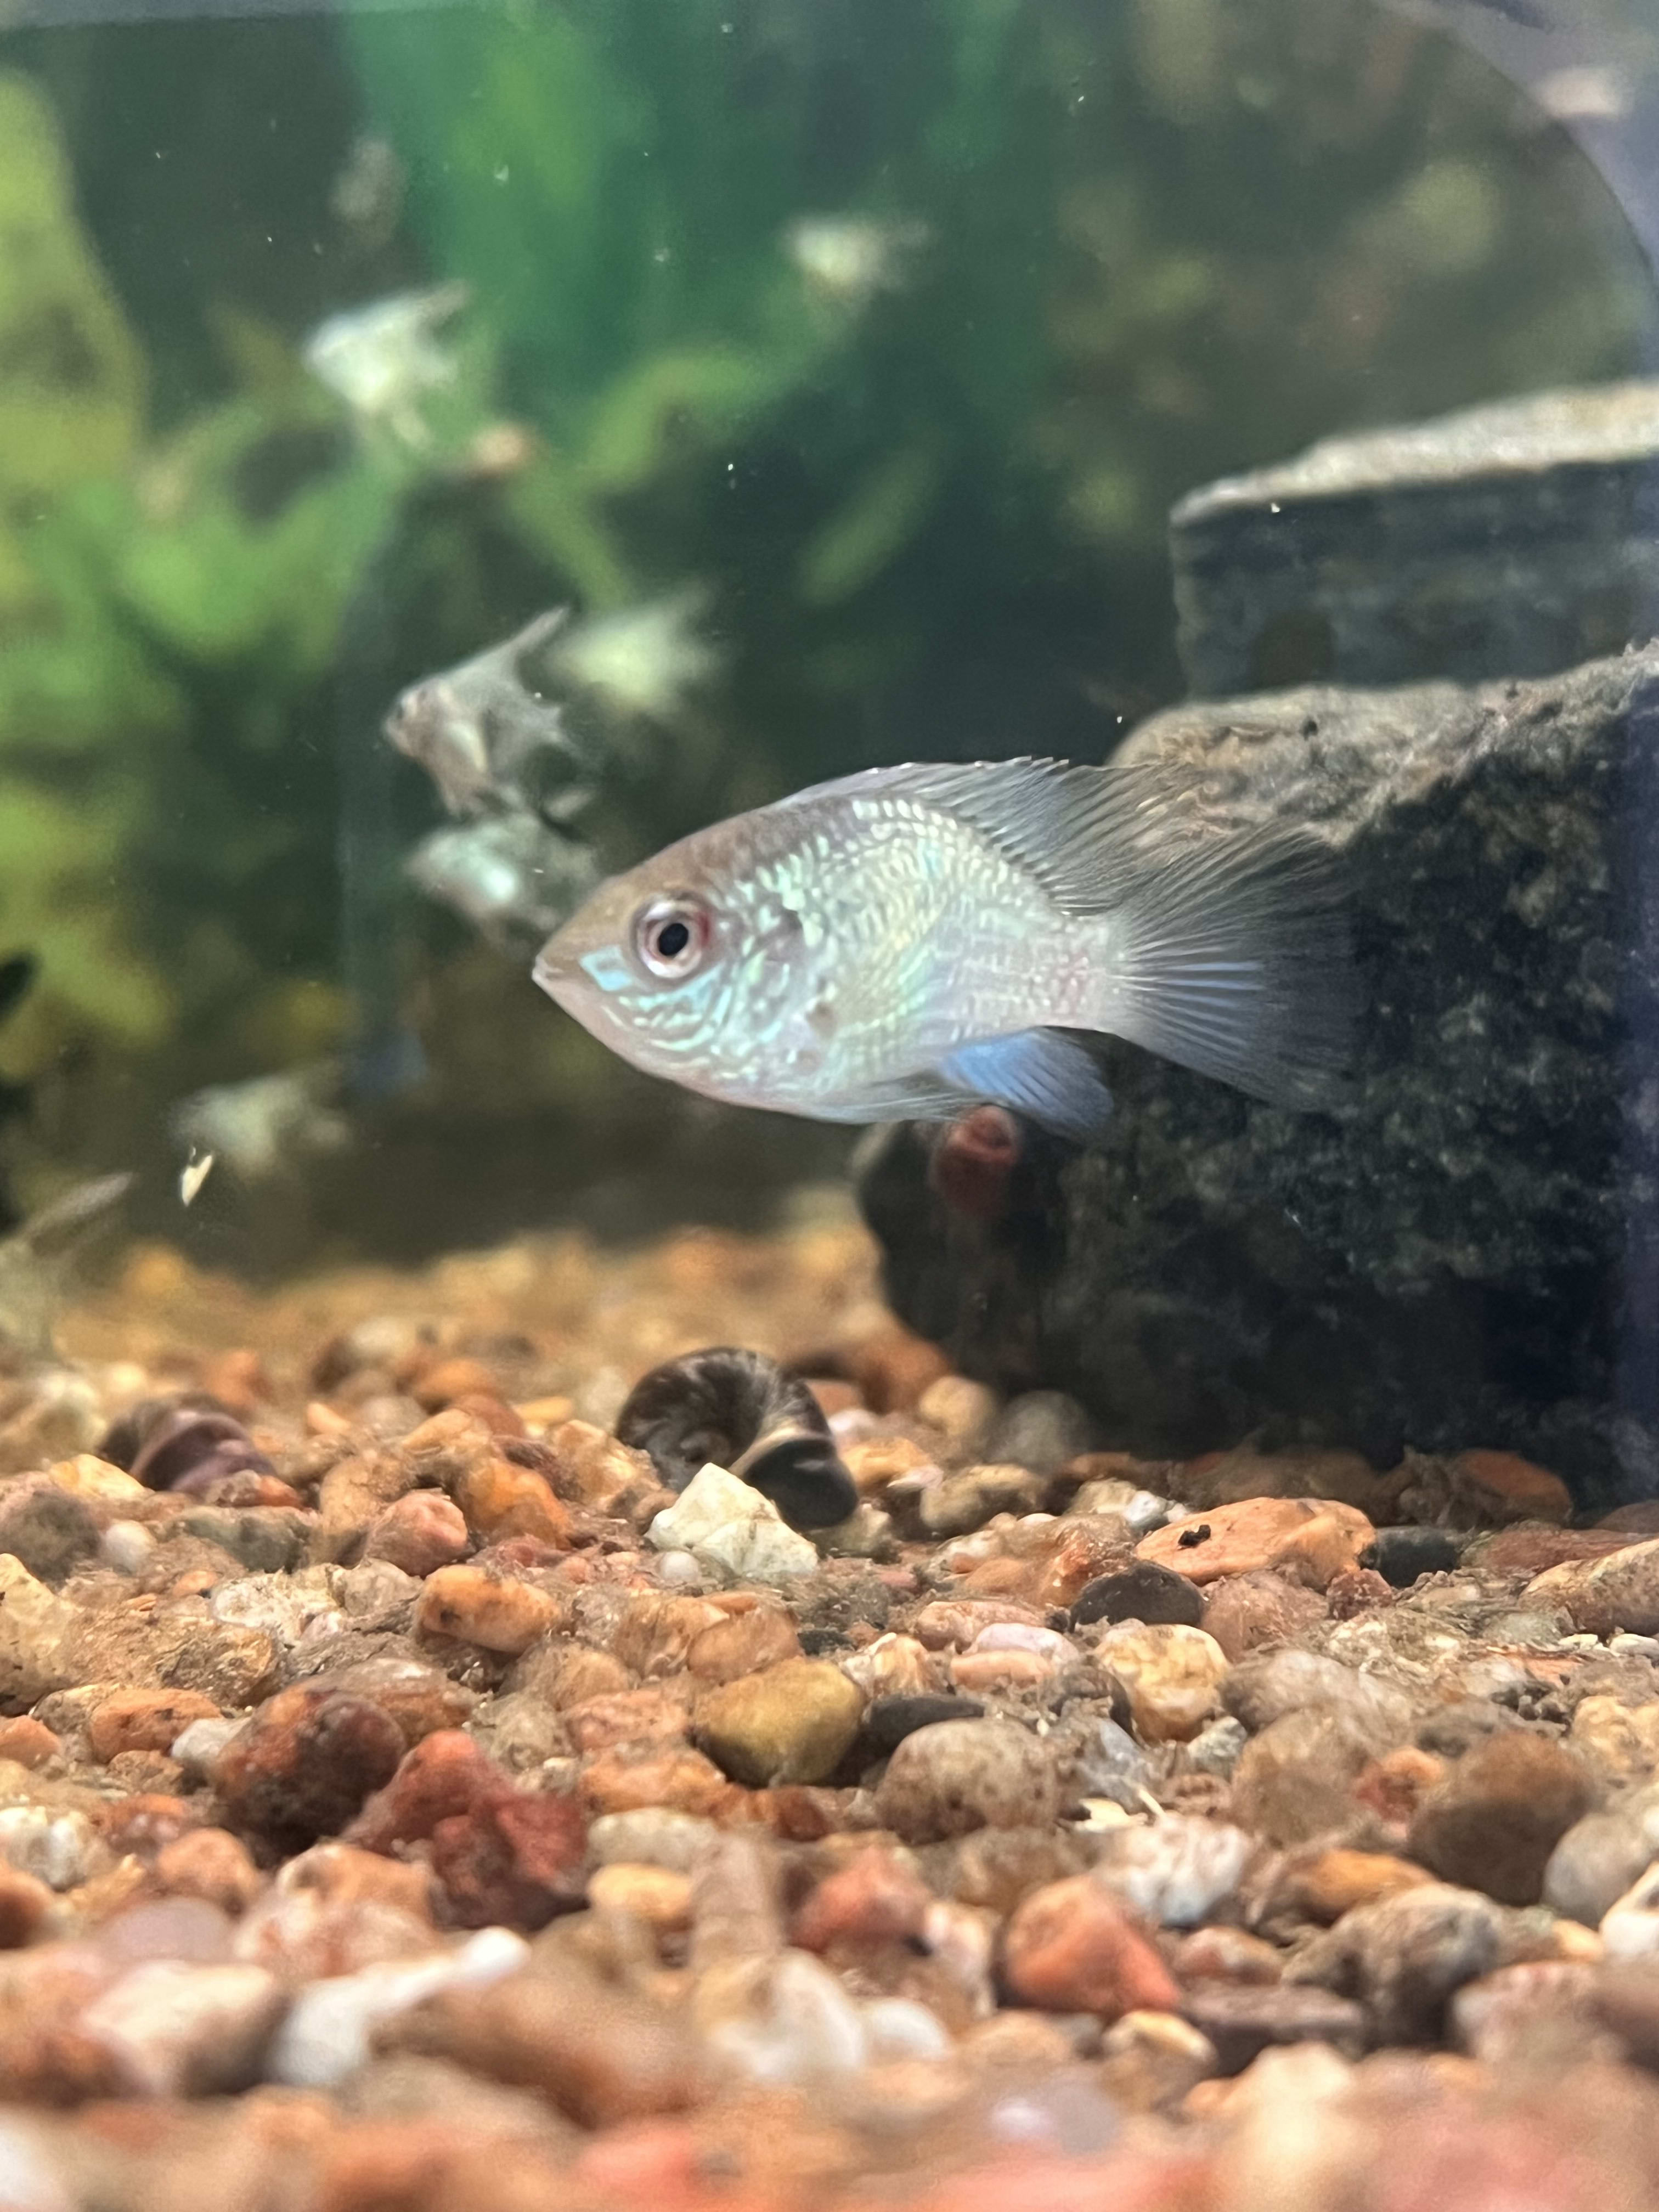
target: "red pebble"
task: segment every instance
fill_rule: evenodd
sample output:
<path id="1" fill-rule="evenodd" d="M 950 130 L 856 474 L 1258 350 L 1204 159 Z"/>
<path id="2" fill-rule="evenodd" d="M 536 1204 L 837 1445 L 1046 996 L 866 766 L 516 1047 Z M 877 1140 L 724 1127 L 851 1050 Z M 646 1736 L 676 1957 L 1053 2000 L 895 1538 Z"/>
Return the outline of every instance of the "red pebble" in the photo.
<path id="1" fill-rule="evenodd" d="M 791 1941 L 799 1948 L 820 1953 L 840 1942 L 875 1943 L 902 1942 L 918 1934 L 933 1895 L 918 1876 L 890 1852 L 872 1847 L 820 1882 L 807 1898 L 796 1917 Z"/>
<path id="2" fill-rule="evenodd" d="M 388 1783 L 367 1801 L 343 1839 L 362 1848 L 390 1854 L 401 1844 L 430 1838 L 441 1822 L 468 1814 L 480 1803 L 514 1790 L 512 1779 L 464 1731 L 442 1729 L 428 1735 L 406 1754 Z"/>
<path id="3" fill-rule="evenodd" d="M 585 1885 L 580 1870 L 586 1848 L 586 1820 L 573 1796 L 512 1792 L 478 1802 L 470 1813 L 441 1820 L 432 1832 L 430 1862 L 445 1893 L 444 1917 L 455 1925 L 471 1927 L 504 1924 L 532 1930 L 543 1926 L 560 1911 L 574 1910 L 585 1901 Z"/>

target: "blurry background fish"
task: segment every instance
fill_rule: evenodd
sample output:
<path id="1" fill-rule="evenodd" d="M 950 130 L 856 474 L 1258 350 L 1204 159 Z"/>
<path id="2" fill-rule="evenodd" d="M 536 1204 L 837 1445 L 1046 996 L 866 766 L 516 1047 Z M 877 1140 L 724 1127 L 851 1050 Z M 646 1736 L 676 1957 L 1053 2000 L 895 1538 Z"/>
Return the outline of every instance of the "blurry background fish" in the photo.
<path id="1" fill-rule="evenodd" d="M 606 870 L 581 823 L 606 792 L 621 798 L 660 772 L 660 757 L 646 732 L 678 731 L 682 758 L 690 740 L 696 691 L 718 674 L 721 655 L 697 625 L 708 605 L 707 594 L 691 586 L 665 598 L 578 621 L 563 607 L 542 614 L 506 640 L 403 691 L 384 724 L 392 745 L 425 769 L 446 810 L 463 824 L 430 831 L 410 854 L 406 872 L 426 895 L 450 907 L 502 951 L 531 951 L 584 900 Z"/>
<path id="2" fill-rule="evenodd" d="M 0 1239 L 0 1367 L 9 1367 L 52 1356 L 53 1321 L 76 1288 L 77 1268 L 100 1233 L 113 1231 L 120 1206 L 133 1185 L 133 1176 L 124 1172 L 91 1179 L 74 1186 L 31 1214 L 19 1228 Z"/>

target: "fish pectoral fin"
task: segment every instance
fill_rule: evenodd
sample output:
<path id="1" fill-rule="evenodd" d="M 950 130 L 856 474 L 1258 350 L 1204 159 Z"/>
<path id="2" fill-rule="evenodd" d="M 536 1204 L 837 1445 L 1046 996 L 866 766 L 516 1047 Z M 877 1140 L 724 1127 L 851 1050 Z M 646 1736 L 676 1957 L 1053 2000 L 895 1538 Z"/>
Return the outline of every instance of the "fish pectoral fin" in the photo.
<path id="1" fill-rule="evenodd" d="M 1027 1116 L 1057 1134 L 1083 1140 L 1098 1133 L 1112 1113 L 1112 1096 L 1092 1056 L 1084 1046 L 1057 1030 L 1039 1028 L 960 1047 L 941 1064 L 940 1075 L 951 1085 Z"/>

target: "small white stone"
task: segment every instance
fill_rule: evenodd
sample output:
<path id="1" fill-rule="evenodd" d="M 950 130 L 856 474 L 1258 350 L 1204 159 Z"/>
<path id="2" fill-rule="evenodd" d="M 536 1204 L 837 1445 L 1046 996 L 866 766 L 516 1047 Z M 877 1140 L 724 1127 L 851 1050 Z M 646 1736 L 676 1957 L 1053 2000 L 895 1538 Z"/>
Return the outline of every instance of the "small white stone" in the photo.
<path id="1" fill-rule="evenodd" d="M 662 1553 L 657 1569 L 659 1581 L 665 1586 L 686 1589 L 701 1587 L 702 1572 L 693 1553 L 684 1549 L 672 1549 Z"/>
<path id="2" fill-rule="evenodd" d="M 90 2004 L 81 2015 L 79 2031 L 112 2054 L 131 2087 L 151 2095 L 201 2094 L 246 2087 L 257 2073 L 260 2052 L 284 2003 L 277 1978 L 261 1967 L 242 1964 L 204 1965 L 153 1960 L 133 1968 Z"/>
<path id="3" fill-rule="evenodd" d="M 208 1717 L 190 1723 L 170 1746 L 170 1755 L 184 1767 L 187 1778 L 209 1780 L 225 1747 L 247 1724 L 244 1719 Z"/>
<path id="4" fill-rule="evenodd" d="M 1243 1830 L 1221 1822 L 1170 1814 L 1148 1825 L 1127 1826 L 1109 1839 L 1096 1864 L 1096 1877 L 1146 1917 L 1167 1927 L 1192 1928 L 1202 1923 L 1222 1900 L 1234 1894 L 1254 1847 L 1251 1838 Z"/>
<path id="5" fill-rule="evenodd" d="M 1650 1960 L 1659 1954 L 1659 1863 L 1650 1867 L 1605 1914 L 1599 1927 L 1605 1957 L 1611 1960 Z"/>
<path id="6" fill-rule="evenodd" d="M 952 2048 L 951 2037 L 933 2013 L 919 2001 L 893 1997 L 868 2000 L 861 2008 L 870 2063 L 915 2058 L 933 2059 L 948 2057 Z"/>
<path id="7" fill-rule="evenodd" d="M 267 1634 L 284 1650 L 293 1649 L 313 1619 L 322 1613 L 333 1610 L 332 1597 L 325 1577 L 313 1571 L 294 1575 L 253 1574 L 219 1585 L 210 1598 L 210 1608 L 215 1618 L 229 1625 L 252 1628 Z"/>
<path id="8" fill-rule="evenodd" d="M 792 2086 L 861 2069 L 870 2055 L 865 2020 L 836 1975 L 811 1954 L 788 1948 L 772 1957 L 736 1960 L 704 1974 L 696 1990 L 693 2012 L 714 2054 L 747 2080 L 768 2086 Z"/>
<path id="9" fill-rule="evenodd" d="M 87 1879 L 99 1856 L 105 1855 L 89 1821 L 81 1813 L 54 1814 L 42 1807 L 20 1806 L 0 1810 L 0 1857 L 59 1893 L 75 1887 Z"/>
<path id="10" fill-rule="evenodd" d="M 782 1584 L 814 1571 L 819 1555 L 809 1540 L 787 1526 L 770 1499 L 726 1470 L 710 1463 L 703 1467 L 672 1505 L 655 1516 L 647 1532 L 647 1541 L 660 1551 L 688 1549 L 702 1569 L 717 1571 L 735 1580 Z"/>
<path id="11" fill-rule="evenodd" d="M 720 1832 L 711 1820 L 666 1807 L 645 1807 L 599 1816 L 592 1824 L 588 1834 L 588 1852 L 596 1866 L 617 1863 L 650 1865 L 676 1872 L 691 1874 L 719 1841 Z"/>
<path id="12" fill-rule="evenodd" d="M 969 1648 L 972 1651 L 1026 1650 L 1050 1661 L 1056 1667 L 1077 1662 L 1081 1656 L 1076 1645 L 1066 1635 L 1037 1625 L 1016 1622 L 1000 1622 L 988 1625 L 977 1634 Z"/>
<path id="13" fill-rule="evenodd" d="M 713 1462 L 705 1464 L 672 1504 L 654 1516 L 647 1529 L 647 1540 L 658 1550 L 686 1549 L 695 1553 L 700 1542 L 717 1528 L 764 1511 L 777 1518 L 775 1507 L 760 1492 Z"/>
<path id="14" fill-rule="evenodd" d="M 357 2069 L 370 2056 L 372 2032 L 379 2024 L 450 1988 L 483 1988 L 517 1970 L 530 1955 L 525 1939 L 502 1926 L 481 1929 L 458 1949 L 424 1959 L 370 1966 L 355 1973 L 314 1981 L 299 1993 L 273 2044 L 265 2068 L 266 2078 L 297 2087 L 328 2088 Z"/>
<path id="15" fill-rule="evenodd" d="M 0 2212 L 76 2212 L 76 2205 L 52 2169 L 58 2162 L 56 2152 L 48 2150 L 46 2139 L 26 2120 L 10 2118 L 0 2122 Z"/>
<path id="16" fill-rule="evenodd" d="M 125 1575 L 139 1573 L 156 1547 L 156 1540 L 149 1528 L 139 1522 L 118 1519 L 107 1525 L 100 1541 L 100 1556 L 105 1565 Z"/>

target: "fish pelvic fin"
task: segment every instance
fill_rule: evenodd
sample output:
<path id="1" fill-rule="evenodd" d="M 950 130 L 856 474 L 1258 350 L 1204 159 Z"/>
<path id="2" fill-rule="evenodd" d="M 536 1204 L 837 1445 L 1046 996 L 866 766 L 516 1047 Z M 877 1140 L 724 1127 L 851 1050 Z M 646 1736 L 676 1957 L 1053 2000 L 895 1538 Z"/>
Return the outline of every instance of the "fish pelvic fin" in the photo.
<path id="1" fill-rule="evenodd" d="M 1051 1029 L 1036 1029 L 961 1046 L 942 1063 L 940 1072 L 948 1083 L 974 1094 L 980 1100 L 1006 1107 L 1061 1136 L 1084 1141 L 1097 1133 L 1112 1113 L 1112 1097 L 1090 1051 L 1079 1042 Z"/>
<path id="2" fill-rule="evenodd" d="M 1236 836 L 1217 835 L 1158 854 L 1149 839 L 1108 927 L 1109 950 L 1103 962 L 1100 1026 L 1164 1057 L 1266 1102 L 1298 1110 L 1329 1107 L 1340 1100 L 1352 1057 L 1359 994 L 1337 870 L 1327 849 L 1304 835 L 1274 827 Z"/>

